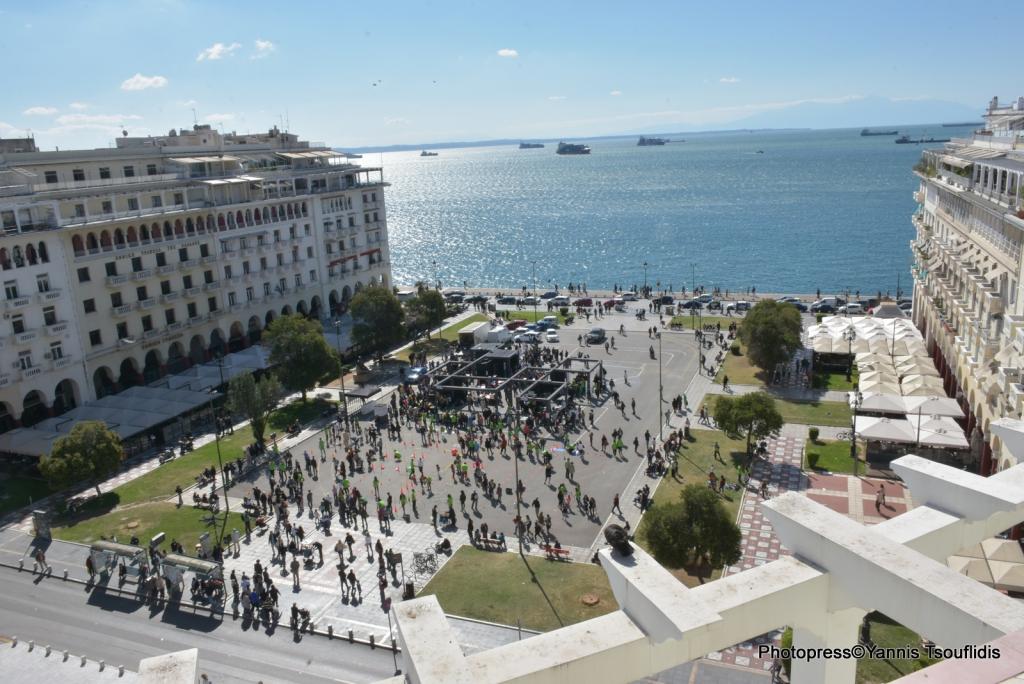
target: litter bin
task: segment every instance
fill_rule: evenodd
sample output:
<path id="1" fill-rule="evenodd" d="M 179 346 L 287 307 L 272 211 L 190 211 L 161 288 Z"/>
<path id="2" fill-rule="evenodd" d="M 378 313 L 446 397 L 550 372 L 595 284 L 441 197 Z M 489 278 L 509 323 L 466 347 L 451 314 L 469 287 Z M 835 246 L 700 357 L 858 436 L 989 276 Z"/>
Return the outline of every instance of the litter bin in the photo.
<path id="1" fill-rule="evenodd" d="M 404 587 L 403 596 L 403 600 L 408 600 L 414 598 L 415 592 L 413 582 L 410 581 L 405 583 Z"/>

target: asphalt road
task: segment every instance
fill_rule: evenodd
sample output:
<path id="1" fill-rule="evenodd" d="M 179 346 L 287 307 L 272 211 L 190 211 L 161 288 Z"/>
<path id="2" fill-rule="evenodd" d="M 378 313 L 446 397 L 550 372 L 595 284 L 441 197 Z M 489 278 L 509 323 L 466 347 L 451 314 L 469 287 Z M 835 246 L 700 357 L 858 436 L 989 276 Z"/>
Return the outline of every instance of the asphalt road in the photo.
<path id="1" fill-rule="evenodd" d="M 304 634 L 298 643 L 287 626 L 269 635 L 264 631 L 244 630 L 228 616 L 225 620 L 168 609 L 153 612 L 137 601 L 96 590 L 90 593 L 82 585 L 49 578 L 36 583 L 32 574 L 0 567 L 0 631 L 4 637 L 13 637 L 62 650 L 136 671 L 142 658 L 195 647 L 200 649 L 199 670 L 219 684 L 233 682 L 372 682 L 394 674 L 391 651 L 373 650 L 366 646 Z"/>

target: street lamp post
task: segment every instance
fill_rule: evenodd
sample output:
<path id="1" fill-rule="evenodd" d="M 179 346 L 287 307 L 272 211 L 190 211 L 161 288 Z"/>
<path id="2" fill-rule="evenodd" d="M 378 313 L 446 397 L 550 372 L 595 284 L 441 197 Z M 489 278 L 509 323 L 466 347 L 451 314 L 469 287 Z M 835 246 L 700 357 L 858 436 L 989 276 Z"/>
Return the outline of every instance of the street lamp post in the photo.
<path id="1" fill-rule="evenodd" d="M 434 280 L 434 289 L 440 289 L 440 283 L 438 279 L 437 272 L 437 264 L 436 259 L 431 262 L 432 263 Z"/>
<path id="2" fill-rule="evenodd" d="M 659 402 L 658 406 L 659 426 L 659 438 L 663 438 L 664 434 L 664 415 L 662 411 L 664 402 L 663 395 L 663 375 L 662 352 L 662 331 L 657 331 L 656 335 L 659 345 L 658 353 L 659 379 Z"/>
<path id="3" fill-rule="evenodd" d="M 227 476 L 223 465 L 219 439 L 219 430 L 215 425 L 215 446 L 218 462 L 218 466 L 220 470 L 224 495 L 224 519 L 220 536 L 217 543 L 222 541 L 226 532 L 226 527 L 230 511 L 228 493 L 228 485 Z M 224 384 L 223 363 L 223 356 L 218 356 L 218 367 L 221 388 Z"/>
<path id="4" fill-rule="evenodd" d="M 534 311 L 534 323 L 537 323 L 538 314 L 537 309 L 537 303 L 536 260 L 533 260 L 532 263 L 533 287 L 533 293 L 532 295 Z"/>
<path id="5" fill-rule="evenodd" d="M 349 424 L 349 415 L 347 403 L 347 398 L 344 380 L 345 371 L 343 364 L 341 364 L 340 377 L 341 393 L 344 416 L 345 427 L 348 428 Z M 341 363 L 341 347 L 340 349 L 341 320 L 336 321 L 336 346 L 339 359 L 339 363 Z"/>
<path id="6" fill-rule="evenodd" d="M 863 400 L 863 395 L 858 389 L 854 395 L 853 399 L 851 403 L 852 413 L 851 446 L 851 457 L 853 461 L 853 476 L 857 477 L 857 466 L 858 462 L 856 438 L 856 424 L 857 410 L 861 407 Z"/>
<path id="7" fill-rule="evenodd" d="M 854 361 L 852 351 L 852 343 L 857 338 L 857 334 L 854 328 L 851 325 L 843 334 L 843 338 L 848 341 L 848 355 L 851 357 L 848 366 L 846 376 L 848 382 L 852 376 L 852 368 Z"/>
<path id="8" fill-rule="evenodd" d="M 643 290 L 645 298 L 647 295 L 647 276 L 648 266 L 649 266 L 646 260 L 643 264 L 644 274 L 644 288 Z"/>

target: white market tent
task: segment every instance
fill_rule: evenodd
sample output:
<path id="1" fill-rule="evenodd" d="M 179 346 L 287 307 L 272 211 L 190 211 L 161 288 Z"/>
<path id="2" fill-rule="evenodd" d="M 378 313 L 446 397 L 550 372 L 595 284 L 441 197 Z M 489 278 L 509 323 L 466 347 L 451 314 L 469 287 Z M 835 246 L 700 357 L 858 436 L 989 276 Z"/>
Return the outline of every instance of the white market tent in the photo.
<path id="1" fill-rule="evenodd" d="M 904 401 L 904 397 L 897 393 L 863 392 L 861 396 L 862 400 L 858 410 L 882 413 L 903 415 L 906 413 Z M 852 407 L 854 400 L 854 393 L 850 393 L 850 402 Z"/>
<path id="2" fill-rule="evenodd" d="M 905 407 L 905 413 L 910 414 L 919 412 L 924 415 L 937 416 L 949 416 L 955 418 L 965 418 L 965 413 L 955 399 L 944 396 L 909 396 L 903 398 Z"/>
<path id="3" fill-rule="evenodd" d="M 857 415 L 855 425 L 858 436 L 866 439 L 882 441 L 905 443 L 912 443 L 916 442 L 916 435 L 913 427 L 906 419 Z"/>
<path id="4" fill-rule="evenodd" d="M 210 402 L 215 398 L 209 390 L 219 385 L 222 370 L 225 383 L 237 375 L 268 367 L 268 352 L 257 345 L 244 350 L 224 357 L 223 367 L 216 363 L 209 363 L 196 366 L 183 373 L 166 377 L 148 386 L 135 386 L 113 395 L 109 395 L 75 408 L 58 417 L 49 418 L 29 428 L 17 428 L 0 435 L 0 452 L 36 456 L 41 456 L 49 453 L 55 440 L 67 434 L 76 423 L 85 420 L 102 420 L 122 438 L 126 439 L 194 410 Z"/>

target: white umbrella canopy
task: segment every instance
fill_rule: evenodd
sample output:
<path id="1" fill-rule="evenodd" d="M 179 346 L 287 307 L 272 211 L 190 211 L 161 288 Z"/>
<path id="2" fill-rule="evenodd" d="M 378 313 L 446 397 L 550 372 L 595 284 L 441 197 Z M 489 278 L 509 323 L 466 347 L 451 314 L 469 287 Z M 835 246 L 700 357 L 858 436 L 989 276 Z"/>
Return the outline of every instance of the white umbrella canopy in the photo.
<path id="1" fill-rule="evenodd" d="M 873 352 L 863 352 L 855 355 L 855 361 L 859 364 L 866 364 L 879 363 L 893 365 L 893 359 L 886 354 L 882 354 Z"/>
<path id="2" fill-rule="evenodd" d="M 855 425 L 857 434 L 863 438 L 868 439 L 893 442 L 912 443 L 916 442 L 916 433 L 910 423 L 902 418 L 898 419 L 885 417 L 863 416 L 857 415 Z"/>
<path id="3" fill-rule="evenodd" d="M 942 428 L 934 429 L 925 429 L 923 428 L 919 430 L 919 444 L 926 446 L 945 448 L 956 448 L 965 449 L 969 448 L 969 443 L 958 425 L 955 430 Z"/>
<path id="4" fill-rule="evenodd" d="M 868 381 L 861 379 L 858 384 L 859 389 L 864 393 L 871 392 L 887 394 L 900 394 L 900 385 L 893 380 L 886 380 L 879 378 L 879 379 Z"/>
<path id="5" fill-rule="evenodd" d="M 901 360 L 894 361 L 894 366 L 902 375 L 914 374 L 935 376 L 939 375 L 930 359 L 919 357 L 896 357 Z"/>
<path id="6" fill-rule="evenodd" d="M 1018 541 L 1014 540 L 995 538 L 989 538 L 980 543 L 985 556 L 990 561 L 999 561 L 1011 563 L 1020 563 L 1024 564 L 1024 554 Z"/>
<path id="7" fill-rule="evenodd" d="M 942 392 L 944 390 L 942 381 L 938 378 L 934 376 L 927 376 L 918 374 L 904 375 L 901 384 L 904 394 L 910 394 L 920 389 L 925 388 Z"/>
<path id="8" fill-rule="evenodd" d="M 981 543 L 976 543 L 976 544 L 961 550 L 955 555 L 959 556 L 984 559 L 986 557 Z"/>
<path id="9" fill-rule="evenodd" d="M 862 399 L 859 410 L 885 413 L 898 414 L 902 415 L 906 413 L 902 396 L 898 394 L 883 393 L 875 392 L 862 393 Z"/>
<path id="10" fill-rule="evenodd" d="M 919 410 L 922 415 L 945 416 L 956 418 L 964 418 L 965 414 L 955 399 L 944 396 L 904 396 L 904 403 L 907 414 L 916 414 Z"/>
<path id="11" fill-rule="evenodd" d="M 959 556 L 952 556 L 947 559 L 947 563 L 950 568 L 958 572 L 978 581 L 989 585 L 993 585 L 993 575 L 989 568 L 989 564 L 983 559 L 971 558 Z"/>
<path id="12" fill-rule="evenodd" d="M 996 589 L 1010 591 L 1024 591 L 1024 564 L 992 560 L 988 564 L 992 577 L 992 583 Z"/>
<path id="13" fill-rule="evenodd" d="M 878 369 L 872 369 L 859 373 L 859 382 L 863 383 L 868 382 L 884 381 L 893 382 L 898 382 L 898 378 L 895 374 L 894 369 L 882 367 Z"/>
<path id="14" fill-rule="evenodd" d="M 833 342 L 832 338 L 826 335 L 822 335 L 813 338 L 811 344 L 813 351 L 820 353 L 833 353 Z"/>

